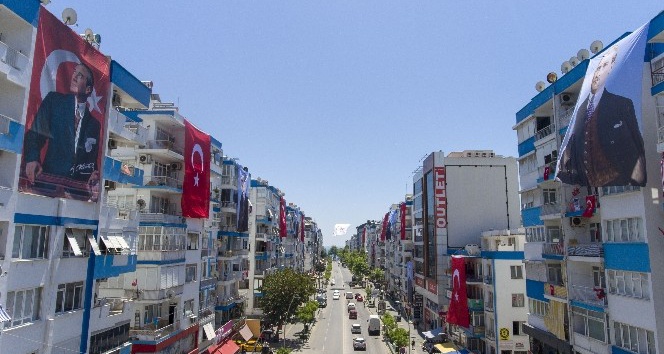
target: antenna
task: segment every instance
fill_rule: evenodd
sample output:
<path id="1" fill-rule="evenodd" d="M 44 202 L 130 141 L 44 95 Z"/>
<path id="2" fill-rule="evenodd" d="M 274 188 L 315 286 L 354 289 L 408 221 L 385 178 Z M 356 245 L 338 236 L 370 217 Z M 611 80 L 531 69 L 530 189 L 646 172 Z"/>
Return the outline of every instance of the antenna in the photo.
<path id="1" fill-rule="evenodd" d="M 600 40 L 596 40 L 592 42 L 590 46 L 590 51 L 594 54 L 596 54 L 604 48 L 603 44 Z"/>
<path id="2" fill-rule="evenodd" d="M 573 67 L 579 64 L 579 60 L 576 56 L 572 56 L 569 60 L 569 62 Z"/>
<path id="3" fill-rule="evenodd" d="M 568 73 L 572 68 L 572 66 L 570 62 L 568 61 L 566 61 L 562 63 L 561 68 L 561 72 L 564 74 Z"/>
<path id="4" fill-rule="evenodd" d="M 538 92 L 540 92 L 544 90 L 546 86 L 546 84 L 542 81 L 538 81 L 540 82 L 537 82 L 535 87 Z"/>
<path id="5" fill-rule="evenodd" d="M 580 49 L 577 53 L 577 58 L 580 62 L 581 61 L 588 59 L 590 54 L 588 50 L 586 49 Z"/>
<path id="6" fill-rule="evenodd" d="M 63 23 L 69 26 L 75 25 L 77 21 L 77 14 L 75 10 L 71 8 L 65 8 L 62 13 L 62 16 L 61 16 Z"/>

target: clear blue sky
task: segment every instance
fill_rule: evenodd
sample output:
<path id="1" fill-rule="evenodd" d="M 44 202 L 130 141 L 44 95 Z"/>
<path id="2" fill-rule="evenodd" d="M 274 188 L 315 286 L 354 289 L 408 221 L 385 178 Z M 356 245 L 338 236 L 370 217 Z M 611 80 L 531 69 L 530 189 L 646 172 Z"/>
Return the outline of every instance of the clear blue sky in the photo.
<path id="1" fill-rule="evenodd" d="M 369 219 L 380 219 L 391 204 L 401 201 L 412 189 L 412 171 L 421 165 L 420 158 L 433 151 L 451 152 L 467 149 L 493 149 L 497 154 L 516 156 L 515 114 L 537 93 L 533 87 L 551 71 L 560 72 L 561 64 L 597 38 L 607 44 L 622 34 L 634 30 L 664 9 L 662 0 L 630 2 L 616 1 L 399 1 L 154 1 L 150 0 L 78 1 L 55 0 L 46 8 L 59 17 L 65 7 L 73 7 L 78 13 L 77 33 L 89 28 L 102 35 L 101 50 L 142 80 L 152 80 L 163 101 L 177 103 L 182 114 L 222 142 L 225 153 L 249 168 L 253 178 L 262 177 L 286 193 L 286 200 L 296 204 L 317 221 L 324 232 L 325 245 L 342 245 L 357 225 Z M 352 223 L 348 236 L 334 238 L 331 234 L 335 223 Z"/>

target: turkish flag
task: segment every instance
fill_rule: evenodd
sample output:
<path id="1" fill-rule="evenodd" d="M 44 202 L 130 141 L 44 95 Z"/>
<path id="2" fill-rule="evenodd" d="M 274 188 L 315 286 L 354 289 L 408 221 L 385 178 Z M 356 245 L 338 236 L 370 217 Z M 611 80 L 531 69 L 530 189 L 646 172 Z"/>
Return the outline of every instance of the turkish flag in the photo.
<path id="1" fill-rule="evenodd" d="M 304 242 L 305 234 L 305 223 L 304 221 L 305 217 L 304 213 L 301 213 L 300 216 L 301 216 L 300 225 L 300 241 L 303 242 Z"/>
<path id="2" fill-rule="evenodd" d="M 466 284 L 465 262 L 465 258 L 460 256 L 452 256 L 451 269 L 452 267 L 452 296 L 447 314 L 446 322 L 458 325 L 465 328 L 469 328 L 469 312 L 467 299 Z"/>
<path id="3" fill-rule="evenodd" d="M 596 201 L 596 197 L 593 195 L 588 195 L 590 196 L 586 196 L 586 207 L 582 215 L 584 217 L 588 217 L 588 218 L 593 216 L 595 209 Z"/>
<path id="4" fill-rule="evenodd" d="M 181 202 L 182 212 L 183 216 L 194 218 L 209 218 L 210 186 L 210 169 L 211 147 L 211 140 L 209 135 L 201 131 L 185 119 L 185 143 L 184 158 L 185 170 Z"/>
<path id="5" fill-rule="evenodd" d="M 400 226 L 401 224 L 400 231 L 400 239 L 405 241 L 406 237 L 406 214 L 407 210 L 405 201 L 400 204 Z"/>
<path id="6" fill-rule="evenodd" d="M 389 223 L 388 224 L 389 218 L 389 212 L 385 214 L 384 219 L 382 225 L 382 227 L 380 239 L 381 241 L 385 241 L 387 230 Z"/>
<path id="7" fill-rule="evenodd" d="M 279 222 L 279 229 L 280 227 L 279 236 L 283 238 L 287 236 L 287 232 L 286 211 L 286 204 L 285 200 L 282 196 L 280 200 Z"/>

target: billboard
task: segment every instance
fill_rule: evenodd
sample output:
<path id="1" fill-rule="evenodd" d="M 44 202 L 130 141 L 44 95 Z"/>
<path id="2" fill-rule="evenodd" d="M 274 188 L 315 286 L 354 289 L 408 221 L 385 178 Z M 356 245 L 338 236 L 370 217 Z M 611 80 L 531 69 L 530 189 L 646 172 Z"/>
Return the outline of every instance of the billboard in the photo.
<path id="1" fill-rule="evenodd" d="M 106 145 L 104 131 L 110 84 L 110 60 L 41 6 L 39 17 L 26 117 L 26 127 L 23 144 L 19 189 L 22 192 L 54 197 L 96 202 L 99 197 L 102 154 Z"/>
<path id="2" fill-rule="evenodd" d="M 646 39 L 648 28 L 647 24 L 620 40 L 590 60 L 574 112 L 561 146 L 561 150 L 556 165 L 556 178 L 564 183 L 592 187 L 633 185 L 645 186 L 647 179 L 644 143 L 642 138 L 641 103 L 642 79 Z"/>

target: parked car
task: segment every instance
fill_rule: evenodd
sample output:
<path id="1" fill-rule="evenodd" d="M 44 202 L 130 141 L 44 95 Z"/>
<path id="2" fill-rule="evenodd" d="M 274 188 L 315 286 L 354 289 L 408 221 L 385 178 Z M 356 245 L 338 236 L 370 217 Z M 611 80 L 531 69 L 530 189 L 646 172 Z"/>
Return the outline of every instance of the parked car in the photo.
<path id="1" fill-rule="evenodd" d="M 351 333 L 354 334 L 361 334 L 361 325 L 356 323 L 355 323 L 351 325 Z"/>
<path id="2" fill-rule="evenodd" d="M 353 346 L 354 350 L 365 350 L 366 352 L 366 343 L 364 339 L 365 338 L 359 337 L 353 339 Z"/>

